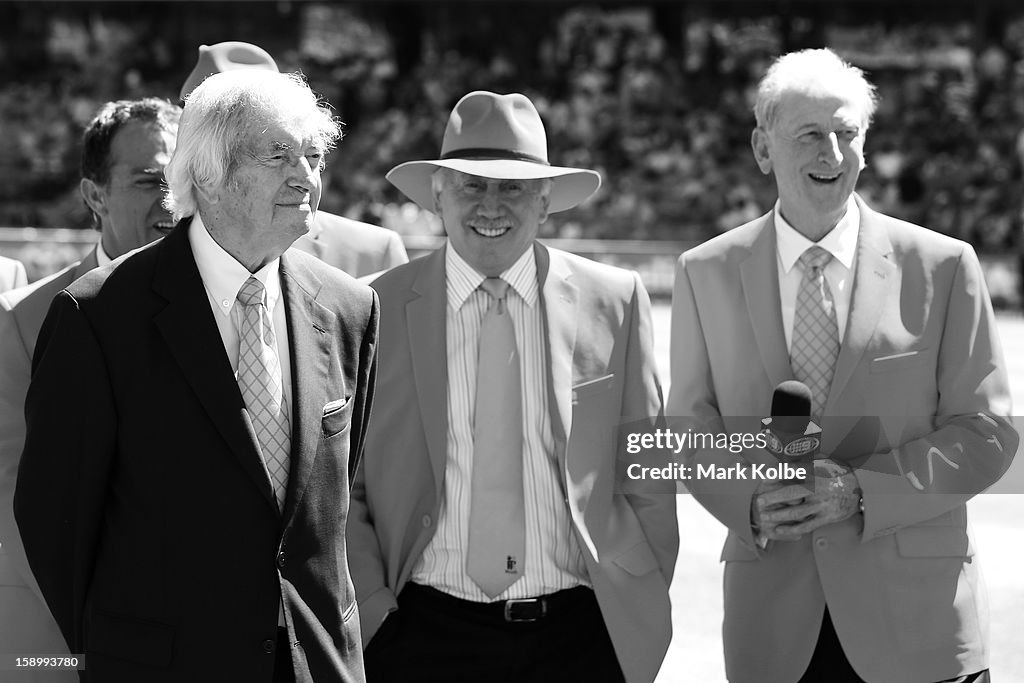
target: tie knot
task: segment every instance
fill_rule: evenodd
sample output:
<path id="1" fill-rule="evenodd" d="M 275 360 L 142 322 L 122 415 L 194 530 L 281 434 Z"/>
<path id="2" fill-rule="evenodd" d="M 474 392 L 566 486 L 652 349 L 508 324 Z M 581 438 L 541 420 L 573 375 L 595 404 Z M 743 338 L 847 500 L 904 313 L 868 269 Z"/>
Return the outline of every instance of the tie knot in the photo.
<path id="1" fill-rule="evenodd" d="M 481 283 L 480 287 L 484 290 L 495 300 L 499 302 L 505 300 L 508 290 L 510 284 L 501 278 L 495 277 L 488 277 Z"/>
<path id="2" fill-rule="evenodd" d="M 803 252 L 799 258 L 799 262 L 804 271 L 809 273 L 822 268 L 832 259 L 832 254 L 823 248 L 818 246 L 811 246 Z"/>
<path id="3" fill-rule="evenodd" d="M 241 287 L 236 295 L 236 299 L 244 305 L 258 305 L 263 303 L 265 290 L 264 285 L 254 276 L 250 276 Z"/>

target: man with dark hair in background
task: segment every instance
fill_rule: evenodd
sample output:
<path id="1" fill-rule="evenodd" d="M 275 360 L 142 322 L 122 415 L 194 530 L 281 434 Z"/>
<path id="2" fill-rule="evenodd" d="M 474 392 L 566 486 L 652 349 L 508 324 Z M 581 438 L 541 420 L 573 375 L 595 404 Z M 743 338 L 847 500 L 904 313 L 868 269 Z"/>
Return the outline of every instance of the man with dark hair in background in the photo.
<path id="1" fill-rule="evenodd" d="M 96 245 L 85 258 L 58 273 L 15 292 L 0 295 L 0 605 L 0 652 L 23 654 L 59 654 L 67 652 L 64 640 L 46 605 L 28 565 L 13 516 L 13 496 L 25 435 L 24 402 L 30 379 L 31 358 L 40 327 L 53 297 L 87 272 L 163 236 L 173 225 L 170 215 L 162 205 L 165 168 L 174 149 L 180 108 L 164 100 L 150 98 L 106 103 L 87 126 L 83 136 L 80 190 L 100 235 Z M 72 672 L 21 672 L 19 680 L 78 680 Z"/>

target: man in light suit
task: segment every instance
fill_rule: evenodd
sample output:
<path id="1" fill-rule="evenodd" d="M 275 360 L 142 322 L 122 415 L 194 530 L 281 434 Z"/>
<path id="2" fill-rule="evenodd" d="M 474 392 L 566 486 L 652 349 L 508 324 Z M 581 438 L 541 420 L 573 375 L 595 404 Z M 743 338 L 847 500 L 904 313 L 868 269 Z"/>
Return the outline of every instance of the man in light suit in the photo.
<path id="1" fill-rule="evenodd" d="M 23 264 L 19 261 L 5 257 L 0 256 L 0 292 L 11 290 L 28 284 L 26 272 Z"/>
<path id="2" fill-rule="evenodd" d="M 42 323 L 53 297 L 90 270 L 164 235 L 173 225 L 171 215 L 162 207 L 164 170 L 173 151 L 180 109 L 165 100 L 151 99 L 109 102 L 101 108 L 83 133 L 80 191 L 101 233 L 96 247 L 81 261 L 52 276 L 27 287 L 0 296 L 0 601 L 5 607 L 0 612 L 0 649 L 7 653 L 66 654 L 68 649 L 31 573 L 14 520 L 13 501 L 17 472 L 25 437 L 24 402 L 30 379 L 32 353 Z M 78 680 L 74 672 L 25 672 L 16 680 Z"/>
<path id="3" fill-rule="evenodd" d="M 828 50 L 807 50 L 777 59 L 759 86 L 752 146 L 760 171 L 775 175 L 779 198 L 773 211 L 681 255 L 673 296 L 671 416 L 739 433 L 769 411 L 774 386 L 795 378 L 811 389 L 812 415 L 821 425 L 821 459 L 815 462 L 812 486 L 750 478 L 744 481 L 690 480 L 690 492 L 730 530 L 721 556 L 725 563 L 724 658 L 729 681 L 905 683 L 909 681 L 987 681 L 986 608 L 964 502 L 1002 476 L 1019 441 L 1009 421 L 1010 399 L 995 321 L 977 257 L 969 245 L 873 211 L 853 191 L 864 162 L 863 143 L 875 106 L 874 90 L 861 73 Z M 777 462 L 764 450 L 749 450 L 742 456 L 705 449 L 687 452 L 687 464 L 726 466 Z"/>
<path id="4" fill-rule="evenodd" d="M 293 246 L 315 256 L 321 260 L 357 278 L 380 273 L 409 260 L 401 236 L 391 230 L 319 210 L 308 233 L 297 239 Z M 180 98 L 183 105 L 191 91 L 211 74 L 240 69 L 254 69 L 278 71 L 278 66 L 271 55 L 256 45 L 238 41 L 227 41 L 208 46 L 201 44 L 196 65 L 182 86 Z"/>
<path id="5" fill-rule="evenodd" d="M 176 150 L 167 169 L 169 206 L 179 223 L 167 238 L 90 273 L 57 294 L 40 332 L 26 405 L 27 433 L 15 499 L 16 518 L 34 575 L 72 651 L 86 653 L 86 681 L 363 681 L 359 620 L 346 562 L 344 530 L 349 486 L 360 455 L 373 391 L 378 297 L 350 277 L 288 246 L 310 226 L 320 195 L 322 157 L 340 134 L 336 123 L 299 76 L 243 70 L 212 77 L 195 91 L 181 119 Z"/>
<path id="6" fill-rule="evenodd" d="M 668 588 L 678 545 L 673 486 L 628 487 L 616 468 L 616 426 L 626 416 L 650 423 L 662 416 L 661 390 L 655 373 L 649 298 L 637 275 L 543 246 L 534 239 L 548 212 L 568 210 L 591 195 L 601 183 L 596 172 L 548 165 L 544 127 L 533 104 L 523 95 L 476 92 L 464 96 L 452 111 L 439 160 L 409 162 L 392 169 L 387 178 L 415 202 L 440 216 L 449 235 L 446 248 L 386 273 L 374 282 L 382 308 L 379 390 L 389 397 L 375 408 L 367 438 L 367 460 L 357 479 L 348 531 L 352 569 L 367 643 L 367 676 L 370 681 L 582 680 L 653 681 L 670 640 Z"/>

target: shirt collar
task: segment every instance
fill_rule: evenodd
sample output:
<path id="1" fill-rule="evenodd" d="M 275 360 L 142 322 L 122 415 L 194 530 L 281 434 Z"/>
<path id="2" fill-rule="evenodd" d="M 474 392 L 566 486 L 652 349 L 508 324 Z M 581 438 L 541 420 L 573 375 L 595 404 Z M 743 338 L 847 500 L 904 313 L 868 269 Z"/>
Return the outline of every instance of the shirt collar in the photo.
<path id="1" fill-rule="evenodd" d="M 472 293 L 479 288 L 485 277 L 463 259 L 449 243 L 446 249 L 446 272 L 448 305 L 458 311 Z M 531 246 L 506 270 L 499 274 L 524 301 L 531 308 L 536 305 L 539 295 L 536 264 L 534 250 Z"/>
<path id="2" fill-rule="evenodd" d="M 105 266 L 113 260 L 105 250 L 102 243 L 102 232 L 97 242 L 96 250 L 97 262 L 98 267 Z"/>
<path id="3" fill-rule="evenodd" d="M 774 211 L 777 251 L 785 273 L 789 273 L 805 250 L 811 246 L 816 245 L 825 249 L 848 270 L 852 269 L 860 226 L 860 214 L 858 206 L 851 195 L 844 216 L 834 228 L 818 242 L 812 242 L 790 225 L 782 215 L 777 200 Z"/>
<path id="4" fill-rule="evenodd" d="M 266 303 L 268 311 L 273 311 L 281 294 L 281 288 L 279 274 L 280 258 L 276 258 L 252 274 L 213 239 L 198 213 L 196 213 L 189 227 L 189 239 L 201 278 L 209 294 L 216 303 L 216 308 L 224 315 L 229 315 L 235 302 L 238 291 L 248 278 L 253 275 L 263 283 L 266 291 Z"/>

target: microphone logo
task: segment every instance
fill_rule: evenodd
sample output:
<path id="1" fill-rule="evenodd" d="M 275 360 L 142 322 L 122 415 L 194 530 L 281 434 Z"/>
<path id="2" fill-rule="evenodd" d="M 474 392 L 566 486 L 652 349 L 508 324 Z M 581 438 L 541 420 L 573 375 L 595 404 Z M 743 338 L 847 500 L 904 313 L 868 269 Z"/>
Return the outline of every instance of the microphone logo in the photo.
<path id="1" fill-rule="evenodd" d="M 812 459 L 819 451 L 821 444 L 821 429 L 812 421 L 807 420 L 799 431 L 795 431 L 793 424 L 786 424 L 788 418 L 770 417 L 762 420 L 762 433 L 765 438 L 765 449 L 778 458 L 805 459 Z"/>
<path id="2" fill-rule="evenodd" d="M 782 451 L 787 457 L 800 457 L 809 453 L 817 451 L 820 447 L 820 439 L 815 436 L 804 436 L 791 441 L 785 445 Z"/>

